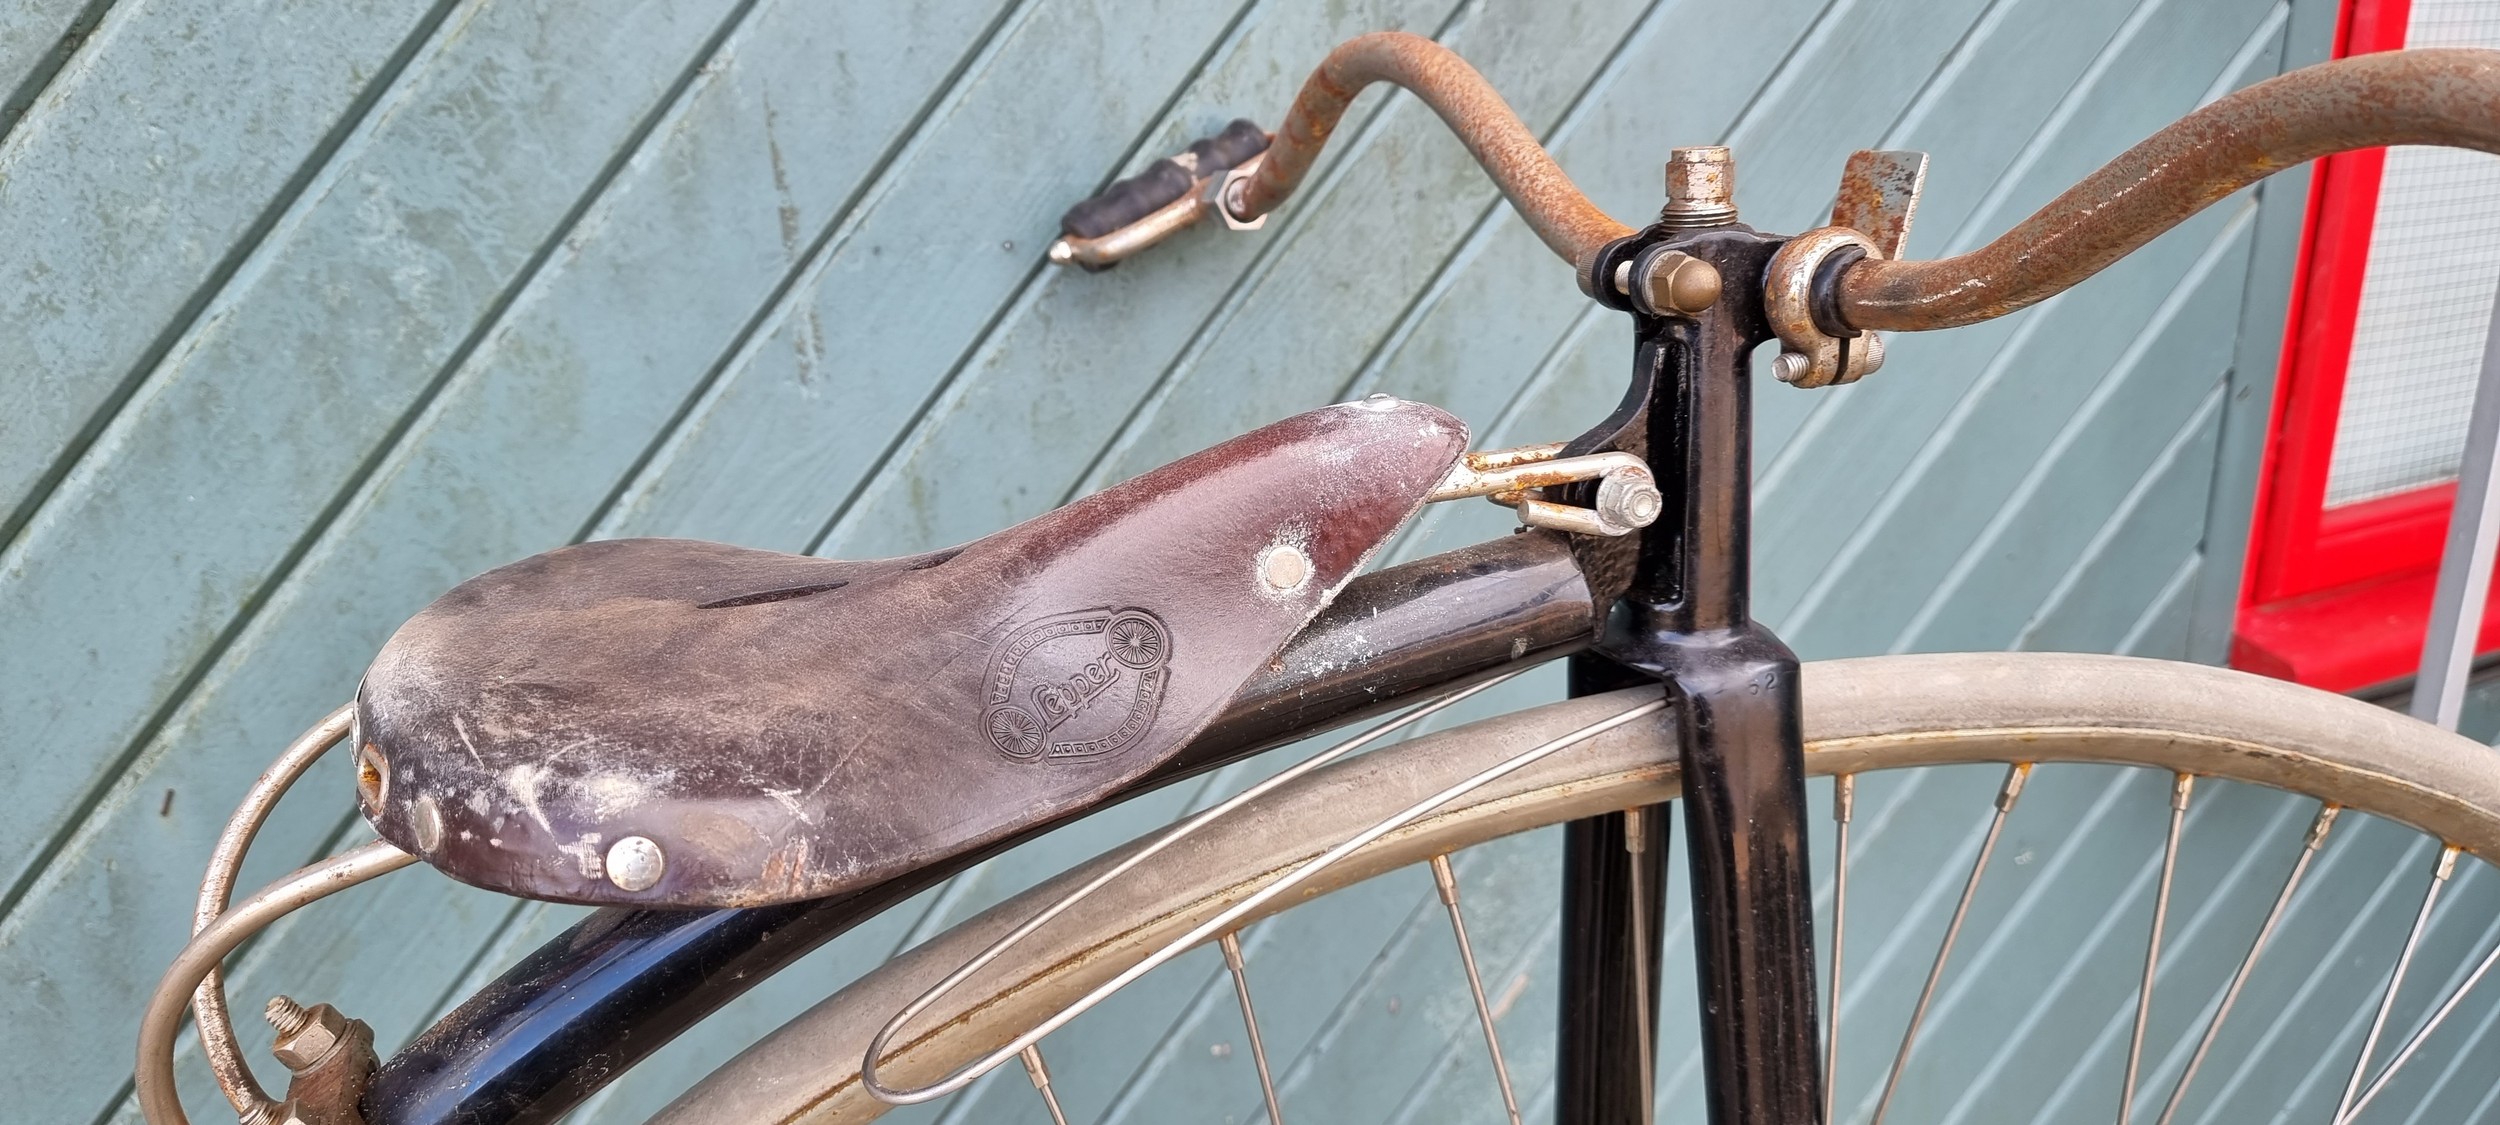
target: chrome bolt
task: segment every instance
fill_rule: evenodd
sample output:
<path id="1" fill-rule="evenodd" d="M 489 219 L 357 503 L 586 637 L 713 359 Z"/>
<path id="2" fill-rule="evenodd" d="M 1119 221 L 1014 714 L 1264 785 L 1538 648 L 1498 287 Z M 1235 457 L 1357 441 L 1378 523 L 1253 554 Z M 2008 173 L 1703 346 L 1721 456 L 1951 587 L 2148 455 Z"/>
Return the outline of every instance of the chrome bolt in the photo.
<path id="1" fill-rule="evenodd" d="M 1802 353 L 1790 351 L 1783 351 L 1776 356 L 1773 365 L 1773 374 L 1779 380 L 1785 383 L 1795 383 L 1809 375 L 1812 364 L 1810 359 Z"/>
<path id="2" fill-rule="evenodd" d="M 1595 509 L 1600 519 L 1616 526 L 1634 528 L 1646 527 L 1657 519 L 1663 508 L 1663 496 L 1648 473 L 1626 470 L 1608 474 L 1602 478 L 1597 491 Z"/>
<path id="3" fill-rule="evenodd" d="M 643 836 L 626 836 L 616 841 L 606 853 L 605 868 L 607 879 L 620 890 L 637 892 L 649 889 L 659 881 L 665 869 L 664 854 L 655 842 Z"/>

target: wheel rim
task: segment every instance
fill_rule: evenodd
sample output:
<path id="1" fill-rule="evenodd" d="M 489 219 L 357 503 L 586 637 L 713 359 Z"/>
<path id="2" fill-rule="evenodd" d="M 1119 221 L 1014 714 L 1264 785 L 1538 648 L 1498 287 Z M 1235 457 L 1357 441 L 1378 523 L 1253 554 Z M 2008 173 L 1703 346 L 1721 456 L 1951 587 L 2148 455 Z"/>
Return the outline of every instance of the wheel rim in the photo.
<path id="1" fill-rule="evenodd" d="M 2487 748 L 2358 702 L 2218 669 L 2114 657 L 1986 654 L 1824 662 L 1806 666 L 1808 772 L 1818 776 L 1980 762 L 2098 762 L 2215 776 L 2335 799 L 2487 858 L 2500 853 L 2500 799 Z M 1117 895 L 1038 934 L 1031 958 L 970 981 L 886 1065 L 899 1075 L 935 1074 L 994 1045 L 1330 842 L 1321 825 L 1360 828 L 1363 816 L 1554 734 L 1625 709 L 1640 692 L 1575 700 L 1480 722 L 1340 763 L 1272 796 L 1262 815 L 1218 825 Z M 716 1073 L 657 1118 L 668 1122 L 866 1120 L 882 1109 L 857 1089 L 857 1056 L 869 1033 L 904 1000 L 1116 852 L 997 906 L 863 977 Z M 1278 904 L 1278 909 L 1475 843 L 1557 821 L 1674 798 L 1670 716 L 1593 740 L 1397 832 Z"/>

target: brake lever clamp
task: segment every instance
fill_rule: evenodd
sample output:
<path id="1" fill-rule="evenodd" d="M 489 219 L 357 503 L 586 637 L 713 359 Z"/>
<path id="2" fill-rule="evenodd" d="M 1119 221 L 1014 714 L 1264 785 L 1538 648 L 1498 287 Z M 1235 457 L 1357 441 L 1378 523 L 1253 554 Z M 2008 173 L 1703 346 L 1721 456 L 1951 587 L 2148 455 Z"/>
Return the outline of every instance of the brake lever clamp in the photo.
<path id="1" fill-rule="evenodd" d="M 1764 313 L 1783 344 L 1773 363 L 1773 375 L 1784 383 L 1809 388 L 1850 383 L 1880 368 L 1884 359 L 1883 343 L 1877 333 L 1828 329 L 1812 314 L 1817 281 L 1866 257 L 1880 257 L 1872 240 L 1855 229 L 1832 225 L 1794 236 L 1773 256 L 1766 271 Z"/>
<path id="2" fill-rule="evenodd" d="M 1883 366 L 1885 349 L 1880 335 L 1845 325 L 1830 300 L 1839 275 L 1858 260 L 1897 260 L 1905 247 L 1926 170 L 1928 156 L 1920 152 L 1860 150 L 1845 165 L 1830 225 L 1794 236 L 1773 256 L 1765 275 L 1764 313 L 1784 346 L 1774 361 L 1773 374 L 1784 383 L 1809 388 L 1851 383 Z"/>

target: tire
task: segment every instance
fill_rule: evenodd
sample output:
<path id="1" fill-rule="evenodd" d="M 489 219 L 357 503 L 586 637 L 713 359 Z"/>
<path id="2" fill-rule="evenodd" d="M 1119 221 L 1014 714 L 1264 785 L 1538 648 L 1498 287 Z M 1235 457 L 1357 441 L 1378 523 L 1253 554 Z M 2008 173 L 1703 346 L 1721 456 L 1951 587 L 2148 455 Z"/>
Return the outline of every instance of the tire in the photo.
<path id="1" fill-rule="evenodd" d="M 1901 656 L 1813 663 L 1803 670 L 1808 772 L 1815 777 L 1974 763 L 2101 763 L 2224 779 L 2284 790 L 2389 820 L 2486 862 L 2500 856 L 2500 762 L 2488 747 L 2361 702 L 2227 670 L 2132 658 L 2053 654 Z M 1398 809 L 1520 751 L 1630 708 L 1649 696 L 1637 689 L 1540 706 L 1382 748 L 1318 771 L 1221 820 L 1072 909 L 917 1018 L 880 1072 L 895 1085 L 928 1083 L 1001 1044 L 1287 869 Z M 887 1109 L 864 1092 L 856 1074 L 866 1043 L 896 1010 L 1019 921 L 1125 852 L 1122 848 L 1065 873 L 939 935 L 862 977 L 721 1067 L 653 1119 L 671 1125 L 809 1125 L 870 1120 Z M 1270 905 L 1271 911 L 1496 837 L 1677 797 L 1673 709 L 1596 737 L 1496 782 L 1388 836 Z M 2339 1092 L 2352 1048 L 2319 1064 Z M 2412 1024 L 2396 1021 L 2376 1057 L 2384 1060 Z M 2412 874 L 2394 900 L 2410 918 Z M 1849 1018 L 1876 1025 L 1876 1014 L 1851 1008 Z M 2258 874 L 2271 895 L 2274 866 Z M 2367 969 L 2383 981 L 2386 959 Z"/>

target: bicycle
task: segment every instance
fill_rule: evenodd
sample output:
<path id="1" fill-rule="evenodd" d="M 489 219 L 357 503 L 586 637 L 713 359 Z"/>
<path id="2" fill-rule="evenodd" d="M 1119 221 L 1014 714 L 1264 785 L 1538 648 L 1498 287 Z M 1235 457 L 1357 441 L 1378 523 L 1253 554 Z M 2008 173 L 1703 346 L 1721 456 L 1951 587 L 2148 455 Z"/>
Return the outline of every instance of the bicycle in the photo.
<path id="1" fill-rule="evenodd" d="M 1269 1116 L 1280 1117 L 1235 934 L 1274 907 L 1414 862 L 1432 867 L 1510 1116 L 1522 1117 L 1464 927 L 1451 851 L 1533 826 L 1568 823 L 1557 1111 L 1567 1121 L 1648 1119 L 1671 797 L 1684 798 L 1704 1010 L 1701 1063 L 1714 1122 L 1827 1120 L 1842 1024 L 1819 1018 L 1804 777 L 1834 775 L 1838 830 L 1831 995 L 1840 996 L 1850 810 L 1860 773 L 1961 762 L 2005 763 L 1991 821 L 1873 1114 L 1883 1119 L 2005 821 L 2039 763 L 2087 761 L 2170 773 L 2168 826 L 2118 1118 L 2156 1092 L 2137 1083 L 2183 825 L 2200 777 L 2264 784 L 2320 800 L 2295 861 L 2160 1116 L 2169 1120 L 2342 809 L 2401 823 L 2439 844 L 2433 877 L 2334 1113 L 2339 1124 L 2377 1098 L 2500 954 L 2489 954 L 2375 1074 L 2370 1067 L 2424 926 L 2459 856 L 2500 857 L 2500 783 L 2477 744 L 2353 701 L 2200 666 L 2067 655 L 1887 658 L 1806 666 L 1747 615 L 1750 351 L 1776 339 L 1775 376 L 1805 388 L 1855 381 L 1882 365 L 1880 332 L 1948 328 L 2004 314 L 2068 288 L 2229 191 L 2315 155 L 2381 143 L 2446 143 L 2500 152 L 2500 53 L 2446 50 L 2360 57 L 2292 73 L 2226 97 L 2137 146 L 1986 249 L 1933 263 L 1899 260 L 1924 164 L 1909 153 L 1860 153 L 1845 176 L 1831 226 L 1788 238 L 1737 224 L 1726 149 L 1677 150 L 1660 221 L 1636 232 L 1589 206 L 1480 77 L 1427 39 L 1376 34 L 1331 54 L 1274 136 L 1239 125 L 1073 211 L 1054 261 L 1103 268 L 1199 220 L 1249 227 L 1289 197 L 1356 89 L 1383 80 L 1414 90 L 1453 128 L 1594 301 L 1634 318 L 1635 379 L 1616 415 L 1569 443 L 1469 453 L 1463 425 L 1425 405 L 1376 398 L 1298 416 L 960 549 L 860 564 L 656 540 L 583 544 L 494 570 L 446 594 L 384 647 L 357 698 L 290 746 L 238 809 L 212 859 L 194 929 L 144 1020 L 137 1086 L 151 1122 L 185 1121 L 171 1091 L 171 1044 L 189 1002 L 222 1086 L 244 1120 L 549 1120 L 586 1092 L 581 1058 L 635 1056 L 840 929 L 1035 831 L 1305 734 L 1420 702 L 1422 706 L 1203 815 L 1016 898 L 869 974 L 689 1092 L 662 1120 L 850 1120 L 942 1093 L 1017 1058 L 1056 1117 L 1040 1036 L 1128 979 L 1207 939 L 1227 954 Z M 624 906 L 533 956 L 384 1067 L 343 1014 L 272 1003 L 294 1087 L 271 1099 L 235 1051 L 215 964 L 277 915 L 422 857 L 461 880 L 533 897 Z M 343 739 L 357 757 L 359 802 L 382 836 L 228 907 L 234 869 L 270 804 L 319 755 Z M 1427 502 L 1479 496 L 1517 508 L 1522 534 L 1358 577 L 1368 555 Z M 1343 757 L 1524 666 L 1568 657 L 1574 699 Z M 872 755 L 811 756 L 833 706 L 846 721 L 969 751 L 915 777 Z M 836 615 L 870 645 L 795 645 L 797 627 Z M 688 644 L 707 650 L 698 683 L 658 686 Z M 875 690 L 897 665 L 920 679 L 917 694 Z M 599 761 L 548 752 L 589 739 Z M 1177 846 L 1193 863 L 1143 864 Z"/>

